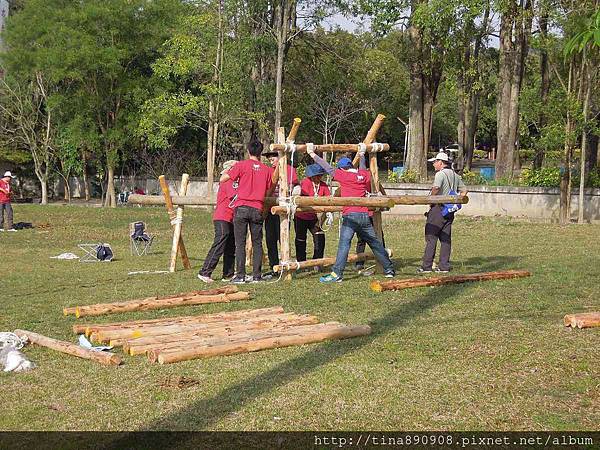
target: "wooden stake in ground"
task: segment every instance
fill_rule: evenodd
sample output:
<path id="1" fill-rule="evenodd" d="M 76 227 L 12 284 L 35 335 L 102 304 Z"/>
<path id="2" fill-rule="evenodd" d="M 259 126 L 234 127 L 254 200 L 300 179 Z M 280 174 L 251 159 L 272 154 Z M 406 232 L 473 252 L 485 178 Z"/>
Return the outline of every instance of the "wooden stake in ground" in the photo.
<path id="1" fill-rule="evenodd" d="M 183 218 L 183 207 L 181 204 L 177 209 L 175 218 L 172 222 L 174 226 L 173 233 L 173 239 L 169 270 L 171 272 L 175 272 L 176 268 L 176 264 L 179 247 L 179 243 L 182 238 Z M 181 196 L 186 196 L 189 182 L 189 174 L 183 174 L 179 194 Z"/>
<path id="2" fill-rule="evenodd" d="M 297 334 L 262 338 L 245 342 L 239 342 L 219 344 L 213 346 L 195 347 L 178 350 L 159 351 L 157 355 L 149 351 L 149 360 L 164 364 L 199 358 L 204 358 L 221 355 L 230 355 L 239 353 L 252 352 L 267 349 L 320 342 L 335 339 L 343 339 L 370 334 L 371 330 L 369 326 L 348 326 L 339 324 L 320 331 L 311 331 L 309 327 L 319 327 L 319 325 L 297 326 Z"/>
<path id="3" fill-rule="evenodd" d="M 600 312 L 591 312 L 587 313 L 568 314 L 564 316 L 564 326 L 570 326 L 573 328 L 583 328 L 600 327 Z"/>
<path id="4" fill-rule="evenodd" d="M 107 314 L 158 309 L 166 309 L 181 306 L 186 306 L 213 303 L 227 303 L 233 301 L 240 301 L 247 300 L 251 297 L 248 292 L 228 293 L 205 295 L 196 295 L 177 297 L 170 297 L 160 299 L 152 298 L 122 302 L 89 305 L 85 306 L 78 306 L 76 313 L 77 318 L 88 316 L 95 316 Z"/>
<path id="5" fill-rule="evenodd" d="M 169 187 L 164 175 L 159 176 L 159 181 L 163 194 L 164 202 L 160 204 L 165 204 L 168 215 L 170 221 L 176 220 L 176 212 L 175 212 Z M 181 234 L 178 243 L 179 253 L 181 256 L 184 267 L 185 268 L 190 270 L 191 266 Z M 140 196 L 141 198 L 146 197 L 144 196 Z"/>
<path id="6" fill-rule="evenodd" d="M 373 291 L 378 292 L 428 286 L 435 286 L 447 284 L 455 284 L 476 281 L 499 280 L 516 278 L 529 277 L 532 273 L 522 270 L 512 270 L 508 271 L 500 271 L 494 272 L 478 273 L 467 275 L 445 276 L 440 276 L 423 278 L 423 277 L 400 280 L 395 280 L 386 282 L 382 282 L 375 280 L 370 283 L 370 286 Z"/>
<path id="7" fill-rule="evenodd" d="M 17 329 L 13 332 L 20 337 L 25 337 L 33 344 L 49 348 L 59 352 L 86 359 L 88 359 L 107 365 L 119 365 L 122 361 L 120 357 L 112 353 L 89 350 L 83 348 L 78 345 L 63 341 L 58 340 L 41 335 L 30 331 Z"/>

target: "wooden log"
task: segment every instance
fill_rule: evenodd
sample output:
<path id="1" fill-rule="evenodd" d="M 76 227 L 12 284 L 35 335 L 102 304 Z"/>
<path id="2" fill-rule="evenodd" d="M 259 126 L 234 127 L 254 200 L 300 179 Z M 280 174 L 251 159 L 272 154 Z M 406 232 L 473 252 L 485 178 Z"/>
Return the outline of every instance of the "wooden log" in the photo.
<path id="1" fill-rule="evenodd" d="M 148 297 L 143 299 L 133 300 L 139 302 L 151 302 L 157 300 L 176 299 L 204 295 L 231 294 L 238 292 L 237 286 L 224 286 L 224 287 L 194 291 L 163 296 L 156 296 Z M 77 309 L 82 307 L 80 306 L 76 306 L 74 307 L 64 308 L 63 311 L 68 310 L 68 312 L 77 315 Z M 88 305 L 91 306 L 96 306 L 94 305 Z"/>
<path id="2" fill-rule="evenodd" d="M 75 315 L 76 311 L 76 307 L 67 307 L 63 308 L 63 315 L 66 316 L 71 315 Z"/>
<path id="3" fill-rule="evenodd" d="M 295 330 L 300 334 L 269 337 L 265 337 L 247 342 L 237 343 L 225 343 L 218 345 L 203 347 L 197 347 L 179 350 L 160 351 L 153 355 L 160 364 L 165 364 L 194 359 L 211 357 L 221 355 L 229 355 L 257 351 L 267 349 L 321 342 L 326 340 L 341 339 L 367 335 L 371 332 L 370 326 L 346 326 L 340 324 L 334 328 L 322 331 L 311 332 L 309 331 Z M 155 353 L 149 351 L 149 359 L 152 360 L 150 353 Z"/>
<path id="4" fill-rule="evenodd" d="M 248 292 L 238 292 L 230 294 L 204 295 L 198 295 L 186 297 L 155 300 L 146 301 L 142 300 L 136 300 L 123 302 L 100 304 L 77 307 L 76 317 L 95 316 L 107 314 L 158 309 L 164 309 L 182 306 L 196 305 L 212 303 L 227 303 L 233 301 L 240 301 L 247 300 L 251 297 Z"/>
<path id="5" fill-rule="evenodd" d="M 194 322 L 188 322 L 165 325 L 159 325 L 151 327 L 143 327 L 118 330 L 99 330 L 94 336 L 95 342 L 108 343 L 119 345 L 118 341 L 131 340 L 142 338 L 171 335 L 177 335 L 184 333 L 196 332 L 198 333 L 211 331 L 212 330 L 221 331 L 225 328 L 238 329 L 243 329 L 250 326 L 257 326 L 260 324 L 267 324 L 282 323 L 301 319 L 305 321 L 307 316 L 301 316 L 294 314 L 282 314 L 275 316 L 244 318 L 223 322 L 198 323 Z"/>
<path id="6" fill-rule="evenodd" d="M 280 306 L 257 309 L 248 309 L 226 312 L 188 316 L 169 317 L 154 319 L 149 319 L 120 322 L 114 322 L 102 324 L 77 324 L 73 326 L 73 332 L 80 335 L 84 333 L 88 336 L 93 331 L 116 329 L 133 328 L 150 325 L 179 323 L 188 321 L 202 323 L 206 323 L 233 320 L 237 318 L 248 317 L 266 316 L 278 314 L 282 314 L 285 310 Z"/>
<path id="7" fill-rule="evenodd" d="M 318 145 L 314 145 L 315 152 L 358 152 L 360 148 L 360 144 L 320 144 Z M 371 153 L 389 151 L 389 144 L 368 144 L 366 147 L 366 152 Z M 278 151 L 291 152 L 289 144 L 286 149 L 286 144 L 278 143 L 270 145 L 270 152 Z M 307 144 L 297 144 L 295 148 L 295 152 L 300 153 L 306 153 Z"/>
<path id="8" fill-rule="evenodd" d="M 95 351 L 86 349 L 78 345 L 44 336 L 30 331 L 17 329 L 13 332 L 21 338 L 25 337 L 33 344 L 49 348 L 59 352 L 82 358 L 92 360 L 107 365 L 119 365 L 122 361 L 120 357 L 112 353 Z"/>
<path id="9" fill-rule="evenodd" d="M 393 201 L 385 197 L 318 197 L 298 196 L 293 198 L 295 203 L 298 207 L 308 206 L 312 207 L 317 206 L 350 206 L 385 207 L 393 207 Z"/>
<path id="10" fill-rule="evenodd" d="M 289 261 L 291 257 L 290 244 L 290 228 L 289 217 L 283 214 L 280 218 L 280 257 L 282 261 Z M 291 180 L 288 180 L 288 160 L 287 153 L 282 150 L 278 150 L 278 167 L 280 176 L 279 185 L 280 196 L 288 196 Z M 280 145 L 284 143 L 285 136 L 283 128 L 278 128 L 277 141 Z M 288 281 L 292 280 L 291 273 L 284 271 L 282 275 L 283 280 Z"/>
<path id="11" fill-rule="evenodd" d="M 441 276 L 422 278 L 412 278 L 401 280 L 396 280 L 385 282 L 375 280 L 370 283 L 371 289 L 376 292 L 380 292 L 390 290 L 398 290 L 416 287 L 431 286 L 435 286 L 447 284 L 453 284 L 476 281 L 499 280 L 516 278 L 529 277 L 532 273 L 522 270 L 511 270 L 507 271 L 503 271 L 479 273 L 465 275 Z"/>
<path id="12" fill-rule="evenodd" d="M 279 330 L 287 330 L 298 326 L 305 325 L 317 324 L 319 320 L 317 317 L 307 315 L 284 321 L 274 322 L 255 322 L 242 326 L 234 327 L 226 326 L 219 328 L 213 328 L 205 330 L 196 330 L 192 331 L 166 335 L 159 335 L 119 341 L 123 347 L 123 351 L 133 356 L 146 353 L 147 351 L 159 348 L 176 347 L 180 346 L 183 341 L 194 341 L 194 345 L 197 345 L 199 339 L 212 339 L 216 338 L 225 339 L 238 339 L 247 338 L 259 332 L 275 332 Z"/>
<path id="13" fill-rule="evenodd" d="M 366 144 L 370 144 L 374 142 L 377 134 L 383 123 L 385 119 L 385 115 L 381 114 L 378 114 L 362 143 Z M 353 159 L 353 163 L 354 167 L 358 167 L 360 162 L 358 152 Z"/>
<path id="14" fill-rule="evenodd" d="M 300 207 L 296 208 L 296 212 L 309 212 L 318 214 L 328 212 L 342 212 L 344 208 L 343 206 L 308 206 L 304 207 Z M 270 209 L 272 214 L 287 214 L 287 208 L 283 206 L 274 206 Z M 369 207 L 368 210 L 387 209 L 389 208 Z"/>
<path id="15" fill-rule="evenodd" d="M 171 200 L 170 190 L 165 178 L 164 175 L 159 176 L 159 181 L 163 194 L 162 198 L 163 198 L 170 221 L 173 221 L 176 217 L 177 213 L 175 212 L 173 204 Z M 185 246 L 182 238 L 180 237 L 178 244 L 178 250 L 180 255 L 181 255 L 184 266 L 186 269 L 190 269 L 191 267 Z M 141 197 L 145 197 L 143 194 Z M 128 200 L 129 203 L 129 197 Z"/>
<path id="16" fill-rule="evenodd" d="M 298 262 L 292 262 L 285 264 L 276 265 L 273 270 L 277 273 L 281 270 L 287 270 L 292 271 L 314 267 L 322 267 L 334 265 L 336 258 L 334 257 L 324 257 L 326 258 L 314 259 Z M 349 263 L 374 259 L 376 257 L 371 253 L 360 253 L 358 254 L 349 254 L 347 261 Z M 388 255 L 392 256 L 393 252 L 389 249 L 387 249 Z"/>
<path id="17" fill-rule="evenodd" d="M 583 328 L 600 327 L 600 312 L 591 312 L 587 313 L 583 313 L 569 314 L 565 315 L 564 320 L 564 326 L 570 326 L 573 328 Z"/>
<path id="18" fill-rule="evenodd" d="M 437 196 L 415 195 L 404 195 L 402 196 L 392 196 L 374 197 L 369 199 L 362 197 L 344 197 L 344 199 L 356 199 L 360 200 L 383 199 L 388 199 L 392 205 L 423 205 L 449 203 L 467 204 L 469 200 L 468 196 Z M 178 205 L 194 205 L 198 206 L 207 205 L 214 205 L 215 202 L 199 196 L 188 196 L 184 197 L 176 196 L 171 196 L 172 203 Z M 161 196 L 139 195 L 132 200 L 133 194 L 129 197 L 128 203 L 146 205 L 165 205 L 165 199 Z M 331 199 L 329 204 L 319 204 L 309 203 L 313 197 L 296 197 L 298 206 L 343 206 L 348 204 L 335 203 L 341 197 L 317 197 L 317 199 Z M 278 199 L 274 197 L 267 197 L 265 200 L 265 206 L 270 207 L 278 205 Z M 352 200 L 343 200 L 347 202 L 352 202 Z M 359 206 L 370 206 L 361 204 Z M 380 206 L 379 204 L 374 206 Z"/>
<path id="19" fill-rule="evenodd" d="M 173 231 L 172 248 L 170 257 L 169 272 L 175 272 L 176 268 L 177 257 L 180 245 L 180 240 L 183 240 L 182 234 L 183 224 L 183 216 L 184 210 L 182 205 L 179 205 L 176 211 L 176 215 L 175 220 L 171 222 L 174 223 Z M 186 196 L 189 182 L 189 175 L 184 173 L 182 177 L 179 195 L 182 196 Z"/>

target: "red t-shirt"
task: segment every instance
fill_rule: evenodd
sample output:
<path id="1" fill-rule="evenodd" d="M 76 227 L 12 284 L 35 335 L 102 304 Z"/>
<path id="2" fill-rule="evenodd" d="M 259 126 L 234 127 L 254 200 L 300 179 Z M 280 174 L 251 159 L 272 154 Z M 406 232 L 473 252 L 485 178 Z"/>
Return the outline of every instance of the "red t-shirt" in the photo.
<path id="1" fill-rule="evenodd" d="M 304 178 L 300 184 L 301 190 L 301 196 L 307 196 L 311 197 L 322 196 L 330 196 L 330 191 L 327 185 L 322 181 L 319 184 L 315 190 L 315 186 L 311 179 L 307 177 L 308 178 Z M 317 218 L 317 216 L 315 213 L 305 212 L 297 212 L 294 217 L 304 220 L 313 220 Z"/>
<path id="2" fill-rule="evenodd" d="M 232 206 L 231 207 L 232 200 L 236 194 L 237 183 L 232 180 L 227 181 L 219 184 L 219 187 L 217 195 L 216 207 L 213 216 L 213 221 L 219 220 L 229 222 L 233 222 L 233 218 L 234 212 Z"/>
<path id="3" fill-rule="evenodd" d="M 4 192 L 0 191 L 0 204 L 5 204 L 10 202 L 10 193 L 11 192 L 10 187 L 10 183 L 2 179 L 0 179 L 0 188 L 8 192 L 9 192 L 9 195 Z"/>
<path id="4" fill-rule="evenodd" d="M 286 173 L 288 178 L 288 185 L 294 186 L 299 184 L 299 182 L 296 170 L 294 167 L 288 164 Z M 279 194 L 279 183 L 278 183 L 274 191 L 273 196 L 278 198 Z M 273 174 L 275 170 L 275 166 L 271 168 L 271 173 Z M 291 173 L 291 178 L 290 175 L 290 171 Z M 290 181 L 290 177 L 291 179 L 291 184 Z"/>
<path id="5" fill-rule="evenodd" d="M 367 192 L 371 192 L 371 175 L 369 170 L 359 169 L 356 171 L 347 171 L 339 169 L 335 169 L 333 176 L 333 180 L 340 182 L 341 197 L 365 197 Z M 369 211 L 367 207 L 354 206 L 347 206 L 343 208 L 342 215 L 358 212 L 363 213 L 368 213 Z"/>
<path id="6" fill-rule="evenodd" d="M 266 193 L 272 184 L 271 179 L 272 172 L 271 168 L 259 161 L 248 159 L 236 163 L 229 171 L 230 178 L 234 181 L 238 181 L 237 198 L 233 205 L 235 209 L 240 206 L 247 206 L 262 210 Z"/>

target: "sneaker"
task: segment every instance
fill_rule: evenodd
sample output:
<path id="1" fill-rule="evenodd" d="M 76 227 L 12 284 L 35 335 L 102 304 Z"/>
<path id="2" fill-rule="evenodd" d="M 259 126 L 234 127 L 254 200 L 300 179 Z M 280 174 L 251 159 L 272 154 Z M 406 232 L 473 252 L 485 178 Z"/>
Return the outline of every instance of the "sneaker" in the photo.
<path id="1" fill-rule="evenodd" d="M 320 277 L 319 281 L 322 283 L 341 282 L 343 277 L 339 277 L 336 273 L 332 272 L 330 274 Z"/>
<path id="2" fill-rule="evenodd" d="M 12 232 L 16 232 L 17 230 L 13 228 L 7 230 L 5 231 Z"/>
<path id="3" fill-rule="evenodd" d="M 4 228 L 0 228 L 0 232 L 4 232 L 5 231 Z"/>
<path id="4" fill-rule="evenodd" d="M 230 275 L 226 276 L 223 276 L 223 279 L 222 277 L 221 282 L 229 282 L 233 279 L 235 275 Z"/>
<path id="5" fill-rule="evenodd" d="M 396 276 L 395 271 L 389 271 L 384 274 L 385 278 L 392 278 Z"/>
<path id="6" fill-rule="evenodd" d="M 263 276 L 262 274 L 262 279 L 265 280 L 269 280 L 273 279 L 276 275 L 275 272 L 271 271 L 268 271 L 270 272 L 266 272 Z"/>
<path id="7" fill-rule="evenodd" d="M 246 278 L 241 276 L 234 276 L 230 281 L 230 283 L 235 284 L 242 284 L 246 283 Z"/>
<path id="8" fill-rule="evenodd" d="M 449 273 L 449 270 L 445 270 L 437 268 L 435 270 L 436 273 Z"/>
<path id="9" fill-rule="evenodd" d="M 265 278 L 263 277 L 253 277 L 251 283 L 261 283 L 265 281 Z"/>
<path id="10" fill-rule="evenodd" d="M 211 283 L 215 281 L 212 278 L 199 274 L 198 273 L 197 278 L 205 283 Z"/>
<path id="11" fill-rule="evenodd" d="M 416 270 L 417 274 L 432 273 L 432 270 L 430 269 L 424 269 L 421 267 L 420 267 Z"/>

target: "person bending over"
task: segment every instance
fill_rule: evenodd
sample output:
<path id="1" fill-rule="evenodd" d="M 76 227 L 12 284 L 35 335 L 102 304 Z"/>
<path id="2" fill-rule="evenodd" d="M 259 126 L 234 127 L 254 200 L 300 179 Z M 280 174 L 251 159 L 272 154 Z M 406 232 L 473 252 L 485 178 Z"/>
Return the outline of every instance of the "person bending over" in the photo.
<path id="1" fill-rule="evenodd" d="M 377 260 L 383 265 L 385 277 L 395 277 L 394 266 L 383 245 L 378 239 L 368 214 L 368 208 L 361 206 L 345 206 L 342 212 L 342 223 L 336 260 L 331 273 L 320 278 L 320 282 L 325 283 L 342 281 L 352 239 L 355 233 L 366 242 L 372 250 Z M 313 147 L 309 145 L 307 151 L 314 161 L 318 164 L 340 184 L 341 197 L 366 197 L 370 189 L 371 178 L 370 173 L 366 168 L 364 158 L 364 149 L 360 152 L 360 169 L 354 169 L 351 160 L 345 157 L 340 159 L 337 165 L 337 169 L 333 169 L 330 165 L 315 153 Z"/>
<path id="2" fill-rule="evenodd" d="M 252 275 L 252 282 L 262 282 L 261 269 L 262 264 L 263 208 L 266 194 L 271 187 L 272 170 L 260 161 L 263 148 L 262 143 L 253 139 L 248 145 L 249 159 L 237 163 L 225 174 L 221 175 L 220 182 L 231 180 L 238 182 L 237 197 L 234 203 L 234 216 L 233 220 L 235 243 L 236 276 L 230 281 L 235 284 L 245 283 L 246 236 L 248 228 L 250 230 L 253 254 L 252 259 L 253 268 Z"/>

